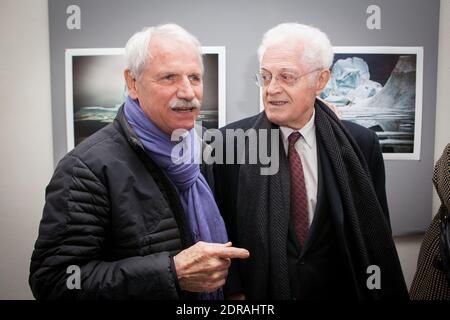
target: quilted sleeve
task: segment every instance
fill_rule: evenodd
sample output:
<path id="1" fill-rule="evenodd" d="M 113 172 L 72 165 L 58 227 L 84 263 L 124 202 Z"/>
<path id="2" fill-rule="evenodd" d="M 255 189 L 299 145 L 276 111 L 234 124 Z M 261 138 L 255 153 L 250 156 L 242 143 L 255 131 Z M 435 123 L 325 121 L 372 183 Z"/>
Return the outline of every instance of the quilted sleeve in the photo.
<path id="1" fill-rule="evenodd" d="M 31 258 L 29 282 L 34 296 L 38 299 L 177 299 L 176 276 L 171 258 L 168 252 L 163 252 L 146 256 L 137 256 L 115 261 L 105 261 L 104 248 L 107 243 L 111 220 L 110 204 L 107 189 L 90 169 L 78 158 L 68 155 L 59 164 L 46 190 L 46 201 L 39 229 L 39 235 Z M 80 272 L 80 280 L 78 288 L 74 279 L 75 271 L 69 266 L 75 266 Z"/>

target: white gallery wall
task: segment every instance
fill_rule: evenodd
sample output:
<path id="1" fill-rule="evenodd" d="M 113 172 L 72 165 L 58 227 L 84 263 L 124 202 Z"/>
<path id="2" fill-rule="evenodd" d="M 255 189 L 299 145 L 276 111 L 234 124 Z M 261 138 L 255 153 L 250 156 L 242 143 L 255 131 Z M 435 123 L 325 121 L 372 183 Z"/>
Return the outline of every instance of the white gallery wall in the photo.
<path id="1" fill-rule="evenodd" d="M 435 140 L 435 147 L 434 158 L 435 162 L 439 159 L 445 146 L 450 142 L 450 93 L 449 87 L 450 79 L 450 0 L 440 0 L 440 7 L 439 43 L 438 56 L 437 91 L 436 119 Z M 423 235 L 413 235 L 409 236 L 395 238 L 397 248 L 407 284 L 410 286 L 412 280 L 417 266 L 417 259 Z M 440 201 L 430 181 L 430 188 L 433 188 L 433 202 L 432 215 L 436 214 L 440 205 Z"/>
<path id="2" fill-rule="evenodd" d="M 0 113 L 1 117 L 0 134 L 1 155 L 0 164 L 0 299 L 31 299 L 32 295 L 28 285 L 28 275 L 29 261 L 37 234 L 37 228 L 41 217 L 44 200 L 44 191 L 53 170 L 53 158 L 51 124 L 49 45 L 47 0 L 0 0 Z"/>
<path id="3" fill-rule="evenodd" d="M 449 89 L 450 77 L 450 0 L 440 0 L 440 7 L 439 43 L 438 56 L 437 91 L 435 142 L 434 163 L 440 158 L 445 147 L 450 141 L 450 93 Z M 413 262 L 417 260 L 418 251 L 416 245 L 420 247 L 422 236 L 416 235 L 417 236 L 404 237 L 396 239 L 396 243 L 402 264 L 403 271 L 408 284 L 412 281 L 412 278 L 416 269 L 416 264 Z M 437 212 L 441 203 L 439 198 L 433 186 L 430 187 L 433 189 L 433 204 L 432 215 L 434 216 Z"/>
<path id="4" fill-rule="evenodd" d="M 0 299 L 31 299 L 32 295 L 28 285 L 28 274 L 29 262 L 35 240 L 44 202 L 44 191 L 53 171 L 52 128 L 51 116 L 48 14 L 47 0 L 0 0 L 0 112 L 1 116 L 0 137 L 1 148 L 0 171 Z M 450 91 L 448 87 L 450 80 L 450 0 L 441 0 L 441 4 L 436 121 L 436 133 L 435 160 L 439 157 L 443 148 L 450 140 L 450 105 Z M 395 238 L 406 280 L 409 286 L 415 271 L 418 252 L 422 239 L 422 235 Z M 435 199 L 432 212 L 436 212 L 439 202 Z"/>
<path id="5" fill-rule="evenodd" d="M 450 141 L 450 92 L 449 88 L 450 82 L 450 0 L 441 0 L 440 15 L 440 27 L 438 57 L 437 92 L 436 121 L 435 146 L 435 152 L 434 156 L 435 162 L 440 158 L 445 147 Z M 436 214 L 440 205 L 440 201 L 433 187 L 433 215 Z"/>

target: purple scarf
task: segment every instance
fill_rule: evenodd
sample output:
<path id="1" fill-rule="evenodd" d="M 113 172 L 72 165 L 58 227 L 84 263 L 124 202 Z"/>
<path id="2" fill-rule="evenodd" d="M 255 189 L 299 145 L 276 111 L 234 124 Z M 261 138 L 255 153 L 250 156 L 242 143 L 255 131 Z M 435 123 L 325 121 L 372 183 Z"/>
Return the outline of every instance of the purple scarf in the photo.
<path id="1" fill-rule="evenodd" d="M 207 242 L 222 243 L 226 243 L 228 239 L 224 223 L 211 191 L 203 175 L 201 174 L 199 165 L 194 162 L 195 153 L 191 151 L 190 160 L 190 164 L 181 163 L 176 165 L 172 160 L 172 149 L 176 146 L 177 142 L 171 141 L 171 137 L 159 129 L 145 114 L 141 108 L 138 101 L 127 97 L 124 108 L 125 118 L 139 138 L 149 156 L 164 170 L 171 180 L 176 186 L 180 194 L 180 198 L 187 218 L 194 242 L 202 241 Z M 222 289 L 210 294 L 202 293 L 200 299 L 223 299 Z M 189 131 L 190 141 L 194 141 L 195 130 L 194 128 Z"/>

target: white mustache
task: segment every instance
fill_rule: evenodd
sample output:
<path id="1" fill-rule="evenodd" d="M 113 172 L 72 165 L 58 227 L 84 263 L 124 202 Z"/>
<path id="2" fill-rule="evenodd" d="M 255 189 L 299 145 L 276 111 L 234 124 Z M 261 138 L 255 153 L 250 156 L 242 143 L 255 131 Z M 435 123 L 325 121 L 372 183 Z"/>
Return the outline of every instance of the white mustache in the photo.
<path id="1" fill-rule="evenodd" d="M 182 99 L 176 99 L 172 100 L 169 102 L 169 106 L 171 109 L 182 108 L 195 108 L 200 109 L 201 105 L 200 101 L 196 98 L 195 98 L 190 101 Z"/>

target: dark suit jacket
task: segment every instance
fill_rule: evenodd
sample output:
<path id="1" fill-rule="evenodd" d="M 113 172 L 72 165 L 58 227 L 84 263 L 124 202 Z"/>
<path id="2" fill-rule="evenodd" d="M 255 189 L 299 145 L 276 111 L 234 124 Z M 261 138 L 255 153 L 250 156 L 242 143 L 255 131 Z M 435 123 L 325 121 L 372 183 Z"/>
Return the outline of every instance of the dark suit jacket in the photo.
<path id="1" fill-rule="evenodd" d="M 323 178 L 334 174 L 326 156 L 318 136 L 317 135 L 319 179 L 317 205 L 315 215 L 305 247 L 301 248 L 296 241 L 293 229 L 289 229 L 289 236 L 286 246 L 288 257 L 290 290 L 292 299 L 308 299 L 334 297 L 338 294 L 342 298 L 351 298 L 357 295 L 353 282 L 354 276 L 347 260 L 351 255 L 348 251 L 351 246 L 347 241 L 343 219 L 343 211 L 337 186 L 332 183 L 326 182 Z M 245 242 L 239 235 L 243 231 L 237 232 L 241 227 L 236 216 L 245 214 L 238 206 L 238 194 L 242 196 L 253 192 L 246 184 L 239 180 L 240 164 L 215 166 L 216 180 L 216 192 L 217 200 L 227 226 L 229 236 L 235 245 L 245 247 Z M 388 222 L 389 216 L 385 188 L 385 179 L 384 164 L 377 136 L 374 132 L 351 122 L 343 121 L 345 126 L 354 138 L 362 152 L 367 163 L 376 193 Z M 272 292 L 265 292 L 258 287 L 261 282 L 270 281 L 266 279 L 249 279 L 256 273 L 238 266 L 239 261 L 235 261 L 232 266 L 226 288 L 227 293 L 244 292 L 249 299 L 265 299 L 273 297 Z M 254 116 L 231 124 L 222 129 L 241 129 L 246 130 L 253 127 L 258 116 Z M 280 152 L 280 157 L 285 157 L 284 148 Z M 255 176 L 253 180 L 258 181 L 259 176 Z M 252 229 L 244 232 L 252 233 Z M 279 148 L 283 148 L 282 142 Z"/>

